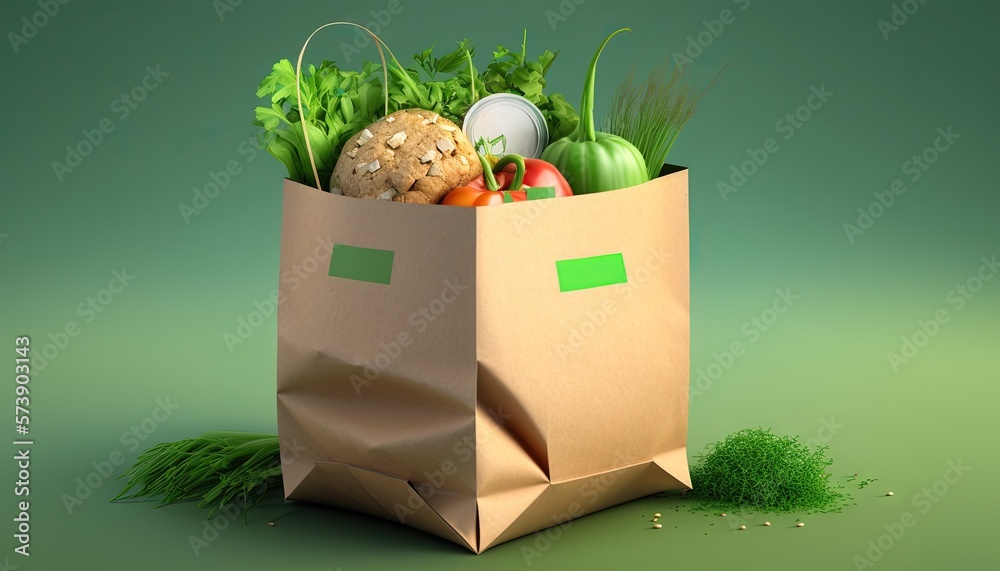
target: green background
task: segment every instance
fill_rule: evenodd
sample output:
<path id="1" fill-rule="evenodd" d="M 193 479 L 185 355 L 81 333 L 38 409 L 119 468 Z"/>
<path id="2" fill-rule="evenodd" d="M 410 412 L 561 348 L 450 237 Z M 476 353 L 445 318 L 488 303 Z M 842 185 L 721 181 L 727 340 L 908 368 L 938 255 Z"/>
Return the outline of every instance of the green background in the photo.
<path id="1" fill-rule="evenodd" d="M 180 569 L 510 569 L 531 568 L 851 569 L 906 511 L 917 521 L 873 563 L 876 569 L 996 569 L 997 441 L 990 429 L 999 398 L 1000 280 L 989 281 L 960 309 L 946 297 L 1000 250 L 996 175 L 999 69 L 996 3 L 927 1 L 885 40 L 876 23 L 892 16 L 892 0 L 827 3 L 749 1 L 660 2 L 543 0 L 461 4 L 406 2 L 381 35 L 401 57 L 469 36 L 477 42 L 479 66 L 497 43 L 516 47 L 527 24 L 530 52 L 561 48 L 548 87 L 578 102 L 586 62 L 606 33 L 628 24 L 635 34 L 617 37 L 602 57 L 596 92 L 600 117 L 625 66 L 641 55 L 640 74 L 684 46 L 727 8 L 736 14 L 692 64 L 705 81 L 729 64 L 676 146 L 669 161 L 691 167 L 692 379 L 739 341 L 745 350 L 700 394 L 691 395 L 690 454 L 742 427 L 763 426 L 830 447 L 836 479 L 856 472 L 879 481 L 865 490 L 852 489 L 858 504 L 840 514 L 775 516 L 714 518 L 674 510 L 678 500 L 652 496 L 575 521 L 552 541 L 536 534 L 501 545 L 477 557 L 452 544 L 382 520 L 330 509 L 271 501 L 250 514 L 249 527 L 236 520 L 196 557 L 187 537 L 203 534 L 203 514 L 190 504 L 153 511 L 148 504 L 107 504 L 119 482 L 102 481 L 70 514 L 61 499 L 115 452 L 131 462 L 139 451 L 121 435 L 150 416 L 159 398 L 178 406 L 142 446 L 217 429 L 275 431 L 275 328 L 273 315 L 231 352 L 222 338 L 277 288 L 282 166 L 268 154 L 246 152 L 257 84 L 278 58 L 293 58 L 309 31 L 330 20 L 366 21 L 387 2 L 244 2 L 220 17 L 211 1 L 67 3 L 25 44 L 0 50 L 5 73 L 0 234 L 0 344 L 11 358 L 15 335 L 30 335 L 36 357 L 71 320 L 81 329 L 31 381 L 31 558 L 14 555 L 11 519 L 0 559 L 10 569 Z M 51 165 L 107 116 L 116 129 L 59 182 Z M 724 198 L 716 186 L 770 136 L 781 146 L 740 189 Z M 897 178 L 908 188 L 853 244 L 843 230 Z M 218 197 L 187 224 L 178 210 L 232 160 L 241 168 Z M 941 309 L 949 318 L 910 361 L 894 370 L 887 357 Z M 170 75 L 122 120 L 110 106 L 157 64 Z M 934 144 L 939 127 L 961 136 L 916 182 L 903 173 L 904 163 Z M 90 321 L 76 311 L 123 267 L 136 278 Z M 787 141 L 775 123 L 807 102 L 813 85 L 833 93 Z M 40 8 L 36 1 L 3 2 L 2 31 L 17 33 Z M 312 44 L 307 60 L 342 59 L 339 47 L 353 32 L 331 29 Z M 751 330 L 785 288 L 799 298 L 757 337 Z M 0 509 L 5 519 L 15 517 L 15 460 L 9 459 Z M 952 484 L 940 485 L 951 460 L 971 469 Z M 664 511 L 664 530 L 649 530 L 648 515 Z M 926 487 L 936 499 L 932 504 L 913 503 Z M 545 11 L 572 13 L 550 26 Z M 3 382 L 13 402 L 13 373 Z"/>

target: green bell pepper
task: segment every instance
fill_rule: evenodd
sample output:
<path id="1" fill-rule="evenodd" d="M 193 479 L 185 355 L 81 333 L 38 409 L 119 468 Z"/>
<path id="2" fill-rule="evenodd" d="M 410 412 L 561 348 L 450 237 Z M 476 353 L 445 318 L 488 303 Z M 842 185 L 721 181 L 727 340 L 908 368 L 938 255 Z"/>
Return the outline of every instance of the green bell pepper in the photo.
<path id="1" fill-rule="evenodd" d="M 623 138 L 609 133 L 595 131 L 594 116 L 594 88 L 597 63 L 600 55 L 611 38 L 623 31 L 631 31 L 628 27 L 616 31 L 606 38 L 593 57 L 586 80 L 580 110 L 580 122 L 572 133 L 548 146 L 540 157 L 556 166 L 568 181 L 575 195 L 607 191 L 641 184 L 648 181 L 645 161 L 640 151 L 632 144 Z"/>

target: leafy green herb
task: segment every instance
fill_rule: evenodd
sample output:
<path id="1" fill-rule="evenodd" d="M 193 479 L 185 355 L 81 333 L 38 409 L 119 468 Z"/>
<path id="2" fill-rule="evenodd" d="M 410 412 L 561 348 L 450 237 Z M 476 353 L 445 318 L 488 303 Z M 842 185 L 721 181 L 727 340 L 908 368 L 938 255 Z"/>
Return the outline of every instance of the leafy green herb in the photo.
<path id="1" fill-rule="evenodd" d="M 274 65 L 271 72 L 258 86 L 257 96 L 270 99 L 269 106 L 256 107 L 254 124 L 260 128 L 259 140 L 262 146 L 285 165 L 291 180 L 328 190 L 329 179 L 344 143 L 353 135 L 386 114 L 381 65 L 365 61 L 360 71 L 343 70 L 329 60 L 303 69 L 302 86 L 303 109 L 297 109 L 295 84 L 295 69 L 289 60 L 283 59 Z M 394 59 L 388 61 L 388 113 L 409 108 L 420 108 L 435 112 L 460 125 L 468 109 L 480 97 L 495 93 L 515 93 L 526 97 L 539 107 L 546 119 L 552 142 L 572 131 L 578 121 L 576 110 L 559 94 L 545 95 L 545 76 L 558 54 L 547 50 L 535 60 L 528 59 L 525 42 L 518 53 L 498 45 L 487 68 L 479 73 L 471 62 L 475 52 L 470 40 L 457 41 L 456 50 L 439 57 L 434 56 L 433 47 L 413 56 L 419 69 L 404 68 Z M 302 126 L 304 120 L 321 180 L 315 182 L 306 152 Z M 421 71 L 428 79 L 422 81 Z"/>
<path id="2" fill-rule="evenodd" d="M 549 143 L 564 137 L 573 131 L 579 121 L 579 115 L 573 107 L 562 95 L 557 93 L 546 96 L 543 92 L 546 86 L 545 76 L 560 52 L 546 50 L 534 61 L 529 60 L 526 49 L 527 41 L 525 33 L 520 52 L 514 52 L 502 46 L 498 46 L 492 55 L 492 61 L 482 74 L 481 81 L 487 93 L 515 93 L 523 96 L 536 105 L 545 117 L 550 135 Z"/>
<path id="3" fill-rule="evenodd" d="M 701 509 L 732 511 L 745 507 L 768 512 L 790 512 L 794 511 L 827 512 L 838 512 L 850 499 L 849 495 L 840 491 L 842 486 L 833 486 L 826 469 L 833 461 L 826 456 L 826 447 L 811 449 L 798 441 L 797 437 L 778 436 L 765 429 L 744 429 L 707 448 L 707 452 L 691 470 L 692 490 L 686 497 L 701 500 Z"/>
<path id="4" fill-rule="evenodd" d="M 124 488 L 112 501 L 124 499 L 161 497 L 159 506 L 190 500 L 200 500 L 199 507 L 208 508 L 210 518 L 220 509 L 235 502 L 240 502 L 245 511 L 258 502 L 270 486 L 280 482 L 281 472 L 279 439 L 275 435 L 222 431 L 205 433 L 199 437 L 156 445 L 140 454 L 133 466 L 119 477 L 129 478 Z M 128 494 L 135 487 L 137 492 Z"/>
<path id="5" fill-rule="evenodd" d="M 638 148 L 645 160 L 649 179 L 657 177 L 673 145 L 682 129 L 695 112 L 698 104 L 714 81 L 701 90 L 696 89 L 693 81 L 688 80 L 685 67 L 674 65 L 672 70 L 669 58 L 651 71 L 642 85 L 635 85 L 636 62 L 630 68 L 624 80 L 619 84 L 608 107 L 607 120 L 603 130 L 626 139 Z"/>
<path id="6" fill-rule="evenodd" d="M 466 52 L 470 56 L 475 56 L 475 50 L 469 39 L 465 39 L 458 43 L 458 47 L 455 51 L 440 58 L 434 58 L 432 53 L 434 46 L 424 51 L 420 54 L 414 55 L 414 59 L 418 64 L 428 75 L 432 80 L 436 77 L 437 73 L 452 73 L 458 70 L 466 63 Z"/>

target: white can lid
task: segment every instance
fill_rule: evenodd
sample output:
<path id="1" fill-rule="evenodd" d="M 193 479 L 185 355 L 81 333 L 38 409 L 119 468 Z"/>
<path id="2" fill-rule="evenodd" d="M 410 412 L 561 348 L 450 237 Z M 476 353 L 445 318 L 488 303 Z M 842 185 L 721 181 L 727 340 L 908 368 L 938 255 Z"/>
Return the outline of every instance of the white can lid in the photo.
<path id="1" fill-rule="evenodd" d="M 548 141 L 548 133 L 546 121 L 541 111 L 529 100 L 519 95 L 506 93 L 498 93 L 482 98 L 469 108 L 463 122 L 462 130 L 474 145 L 481 138 L 492 140 L 502 135 L 506 137 L 506 152 L 520 155 L 530 158 L 539 158 Z"/>

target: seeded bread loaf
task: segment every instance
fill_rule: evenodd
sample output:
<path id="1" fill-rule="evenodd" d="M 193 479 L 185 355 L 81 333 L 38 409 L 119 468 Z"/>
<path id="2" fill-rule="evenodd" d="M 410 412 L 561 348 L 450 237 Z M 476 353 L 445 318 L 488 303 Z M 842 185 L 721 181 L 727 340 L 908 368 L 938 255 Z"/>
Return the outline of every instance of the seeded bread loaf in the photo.
<path id="1" fill-rule="evenodd" d="M 439 203 L 449 191 L 467 183 L 482 174 L 482 168 L 472 144 L 457 125 L 433 112 L 420 109 L 399 110 L 381 119 L 347 140 L 330 181 L 331 193 L 354 197 L 378 199 L 415 203 Z"/>

